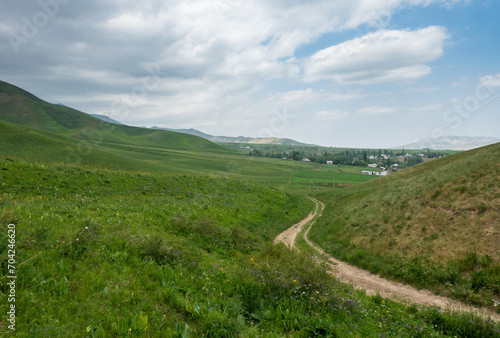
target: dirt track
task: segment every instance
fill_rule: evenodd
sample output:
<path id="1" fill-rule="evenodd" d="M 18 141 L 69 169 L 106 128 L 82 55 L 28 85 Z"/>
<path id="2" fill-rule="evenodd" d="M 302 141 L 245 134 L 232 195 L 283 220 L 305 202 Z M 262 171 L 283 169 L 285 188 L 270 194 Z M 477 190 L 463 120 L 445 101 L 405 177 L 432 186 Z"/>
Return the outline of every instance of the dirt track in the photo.
<path id="1" fill-rule="evenodd" d="M 295 248 L 295 238 L 307 225 L 308 227 L 304 233 L 304 238 L 307 243 L 323 256 L 330 267 L 330 272 L 341 280 L 347 283 L 351 283 L 356 288 L 364 289 L 368 295 L 379 293 L 383 297 L 394 299 L 399 301 L 424 305 L 431 305 L 446 309 L 457 311 L 461 311 L 474 312 L 484 317 L 491 317 L 500 322 L 500 315 L 486 310 L 473 308 L 464 304 L 445 297 L 439 296 L 427 290 L 419 290 L 411 286 L 399 283 L 385 279 L 333 258 L 308 239 L 307 235 L 316 218 L 321 216 L 324 209 L 324 204 L 314 198 L 310 198 L 315 204 L 314 210 L 304 219 L 283 232 L 277 236 L 274 242 L 277 243 L 282 242 L 291 248 Z"/>

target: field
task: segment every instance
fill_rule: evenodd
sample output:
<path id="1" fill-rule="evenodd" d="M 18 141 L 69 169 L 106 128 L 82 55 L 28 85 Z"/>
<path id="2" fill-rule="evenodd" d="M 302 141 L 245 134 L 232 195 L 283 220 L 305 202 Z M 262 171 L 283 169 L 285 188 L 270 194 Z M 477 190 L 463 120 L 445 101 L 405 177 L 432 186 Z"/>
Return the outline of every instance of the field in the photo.
<path id="1" fill-rule="evenodd" d="M 333 189 L 334 178 L 335 180 L 335 187 L 346 187 L 366 182 L 375 178 L 375 176 L 363 175 L 360 172 L 366 168 L 358 167 L 352 167 L 342 166 L 340 172 L 337 166 L 327 166 L 323 165 L 321 170 L 309 171 L 299 171 L 294 173 L 292 177 L 292 182 L 307 185 L 311 181 L 315 186 L 324 188 L 329 187 Z"/>
<path id="2" fill-rule="evenodd" d="M 336 257 L 376 273 L 420 287 L 424 287 L 471 304 L 490 307 L 493 311 L 500 311 L 496 305 L 500 302 L 500 274 L 499 227 L 500 193 L 499 186 L 500 168 L 498 160 L 500 144 L 490 146 L 432 161 L 384 178 L 380 187 L 376 181 L 354 187 L 348 190 L 317 194 L 318 198 L 328 204 L 327 209 L 310 234 L 310 238 L 321 245 L 328 252 Z"/>
<path id="3" fill-rule="evenodd" d="M 16 232 L 17 287 L 17 336 L 78 336 L 101 337 L 142 336 L 186 337 L 190 336 L 297 337 L 322 336 L 444 336 L 459 333 L 475 336 L 495 335 L 496 325 L 473 316 L 441 313 L 436 309 L 402 305 L 377 296 L 369 297 L 334 279 L 308 255 L 288 250 L 282 245 L 274 246 L 271 241 L 277 234 L 306 215 L 312 205 L 302 197 L 251 182 L 203 175 L 169 175 L 34 163 L 2 157 L 0 184 L 2 212 L 0 216 L 0 234 L 3 243 L 7 243 L 7 224 L 14 224 Z M 5 324 L 7 309 L 7 286 L 4 282 L 2 290 L 0 311 Z M 3 279 L 7 274 L 7 246 L 2 246 L 1 261 Z"/>
<path id="4" fill-rule="evenodd" d="M 324 215 L 313 228 L 310 237 L 329 251 L 372 269 L 366 261 L 385 262 L 383 248 L 406 250 L 418 258 L 422 245 L 400 247 L 404 228 L 426 236 L 425 244 L 446 238 L 456 224 L 446 222 L 442 232 L 417 220 L 441 215 L 445 206 L 465 208 L 457 219 L 495 226 L 498 204 L 498 147 L 435 161 L 378 180 L 360 175 L 361 167 L 319 165 L 314 163 L 250 156 L 189 135 L 106 124 L 73 109 L 50 104 L 16 87 L 0 82 L 0 281 L 0 330 L 6 337 L 13 331 L 7 330 L 12 291 L 15 295 L 16 337 L 31 337 L 393 337 L 500 336 L 500 324 L 469 314 L 460 314 L 383 299 L 380 295 L 370 296 L 334 278 L 304 249 L 300 252 L 272 243 L 277 235 L 308 215 L 314 204 L 306 196 L 311 192 L 328 205 Z M 491 243 L 473 236 L 481 233 L 471 229 L 469 236 L 477 246 L 465 253 L 463 281 L 477 288 L 475 295 L 496 297 L 494 286 L 497 266 L 493 231 Z M 442 212 L 403 215 L 396 210 L 413 210 L 423 202 L 425 207 Z M 466 163 L 471 172 L 464 181 L 463 174 L 454 175 Z M 426 274 L 421 272 L 412 280 L 424 284 Z M 16 277 L 15 287 L 6 284 L 13 272 Z M 381 265 L 387 275 L 399 279 L 385 265 Z M 374 244 L 370 247 L 362 247 L 363 241 Z M 371 230 L 357 236 L 358 229 Z M 429 263 L 440 256 L 428 256 Z M 333 190 L 333 172 L 337 183 Z"/>

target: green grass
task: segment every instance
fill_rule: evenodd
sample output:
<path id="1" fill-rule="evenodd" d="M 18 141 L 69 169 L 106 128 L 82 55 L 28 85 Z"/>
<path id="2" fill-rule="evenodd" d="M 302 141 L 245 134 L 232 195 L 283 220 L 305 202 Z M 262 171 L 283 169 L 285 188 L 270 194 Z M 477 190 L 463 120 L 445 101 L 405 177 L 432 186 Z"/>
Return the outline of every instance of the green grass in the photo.
<path id="1" fill-rule="evenodd" d="M 67 136 L 86 142 L 125 144 L 130 145 L 168 149 L 226 153 L 234 152 L 219 146 L 202 138 L 190 135 L 161 130 L 154 130 L 107 123 L 77 110 L 67 107 L 46 102 L 27 92 L 13 85 L 0 81 L 0 120 L 37 129 L 51 132 L 55 134 Z"/>
<path id="2" fill-rule="evenodd" d="M 0 121 L 0 153 L 5 156 L 22 159 L 77 166 L 87 166 L 95 168 L 138 170 L 145 172 L 181 174 L 199 174 L 229 177 L 263 183 L 269 185 L 300 191 L 307 191 L 307 181 L 296 179 L 302 176 L 311 176 L 311 180 L 321 188 L 321 178 L 329 176 L 329 168 L 324 166 L 320 169 L 314 164 L 295 161 L 287 161 L 276 159 L 252 157 L 244 154 L 228 152 L 215 153 L 211 152 L 173 149 L 127 144 L 79 140 L 67 136 Z M 357 177 L 365 180 L 366 176 L 352 175 L 349 184 L 358 183 Z M 328 189 L 328 184 L 324 184 L 324 188 Z M 342 173 L 336 176 L 343 177 Z M 345 183 L 341 181 L 339 186 Z"/>
<path id="3" fill-rule="evenodd" d="M 498 159 L 500 155 L 500 144 L 490 146 L 428 162 L 405 171 L 383 178 L 380 188 L 378 180 L 347 189 L 319 193 L 317 197 L 327 204 L 327 210 L 310 233 L 310 238 L 334 256 L 384 276 L 434 290 L 441 294 L 459 299 L 471 304 L 488 307 L 492 310 L 500 311 L 493 305 L 500 301 L 500 249 L 498 245 L 500 198 L 500 170 Z"/>
<path id="4" fill-rule="evenodd" d="M 366 168 L 358 167 L 349 167 L 343 166 L 340 172 L 336 166 L 334 169 L 330 169 L 331 166 L 327 166 L 323 165 L 321 170 L 310 171 L 298 171 L 293 173 L 292 182 L 297 183 L 306 184 L 310 181 L 317 185 L 325 187 L 331 187 L 333 190 L 333 183 L 335 178 L 335 187 L 340 186 L 344 187 L 365 182 L 372 180 L 376 176 L 362 175 L 360 172 Z"/>
<path id="5" fill-rule="evenodd" d="M 74 167 L 0 158 L 0 235 L 1 239 L 0 264 L 4 281 L 7 273 L 7 224 L 15 224 L 17 273 L 16 296 L 16 332 L 19 337 L 58 336 L 120 337 L 125 336 L 178 337 L 197 336 L 224 337 L 240 336 L 244 337 L 375 336 L 393 337 L 410 336 L 498 336 L 499 325 L 472 316 L 443 313 L 431 308 L 419 308 L 365 295 L 331 277 L 306 254 L 289 251 L 284 245 L 272 246 L 272 239 L 280 232 L 306 215 L 313 204 L 304 198 L 258 184 L 234 179 L 201 175 L 171 175 Z M 7 284 L 0 285 L 0 318 L 5 323 L 7 308 Z"/>
<path id="6" fill-rule="evenodd" d="M 272 245 L 275 236 L 308 214 L 313 205 L 304 195 L 308 188 L 303 179 L 310 176 L 322 191 L 330 191 L 328 180 L 332 168 L 308 163 L 253 157 L 222 148 L 207 141 L 186 135 L 105 124 L 73 109 L 49 104 L 16 87 L 0 82 L 0 153 L 0 280 L 7 281 L 9 253 L 9 224 L 15 224 L 16 296 L 16 334 L 21 337 L 121 337 L 125 336 L 150 337 L 240 337 L 382 336 L 386 337 L 499 336 L 499 325 L 468 314 L 443 313 L 431 308 L 419 308 L 365 295 L 334 279 L 306 253 L 291 252 L 283 245 Z M 6 324 L 9 287 L 4 282 L 0 286 L 0 322 Z M 468 268 L 487 263 L 478 252 L 471 251 L 462 264 Z M 482 215 L 489 215 L 492 206 L 484 200 L 477 210 Z M 354 190 L 336 189 L 336 196 L 350 196 Z M 476 287 L 483 286 L 482 275 L 473 275 Z M 357 168 L 342 169 L 355 179 Z M 365 192 L 370 182 L 353 189 Z"/>

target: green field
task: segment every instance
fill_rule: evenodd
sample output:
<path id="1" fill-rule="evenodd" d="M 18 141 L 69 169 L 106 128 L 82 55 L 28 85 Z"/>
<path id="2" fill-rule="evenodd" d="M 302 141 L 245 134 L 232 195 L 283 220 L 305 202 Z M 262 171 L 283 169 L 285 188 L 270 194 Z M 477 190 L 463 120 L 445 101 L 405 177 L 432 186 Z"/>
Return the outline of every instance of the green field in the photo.
<path id="1" fill-rule="evenodd" d="M 322 167 L 327 169 L 303 171 L 298 171 L 293 173 L 292 180 L 293 183 L 298 183 L 307 185 L 310 182 L 319 187 L 329 187 L 333 189 L 333 184 L 335 179 L 335 187 L 345 187 L 366 182 L 375 178 L 375 176 L 363 175 L 360 172 L 366 168 L 356 167 L 349 167 L 345 166 L 341 167 L 342 171 L 338 171 L 337 167 L 334 169 L 330 169 L 325 166 Z"/>
<path id="2" fill-rule="evenodd" d="M 435 170 L 449 171 L 442 162 L 430 162 L 405 173 L 384 177 L 381 182 L 364 182 L 372 177 L 359 175 L 361 168 L 347 167 L 335 175 L 339 182 L 334 192 L 330 182 L 334 168 L 305 162 L 253 157 L 220 147 L 207 141 L 174 133 L 153 133 L 149 130 L 124 129 L 98 124 L 70 108 L 59 109 L 15 87 L 3 84 L 0 88 L 0 113 L 11 117 L 0 122 L 0 318 L 2 333 L 6 336 L 13 288 L 6 283 L 15 272 L 16 337 L 374 337 L 500 337 L 500 324 L 469 314 L 460 314 L 383 299 L 380 295 L 371 296 L 337 280 L 309 254 L 273 244 L 275 236 L 308 215 L 314 204 L 307 198 L 310 178 L 318 189 L 313 193 L 328 204 L 324 217 L 313 228 L 315 240 L 330 251 L 337 235 L 338 202 L 352 201 L 367 198 L 377 199 L 399 187 L 409 187 L 417 192 L 425 184 L 443 184 L 441 196 L 447 196 L 444 183 L 426 172 L 429 165 Z M 484 202 L 487 209 L 478 206 L 484 215 L 492 215 L 498 206 Z M 17 124 L 15 111 L 38 123 Z M 402 179 L 406 174 L 417 180 L 411 185 Z M 483 184 L 497 184 L 492 175 Z M 358 205 L 353 204 L 350 214 L 357 213 Z M 384 216 L 372 209 L 369 215 Z M 47 122 L 54 123 L 51 130 L 46 130 Z M 496 202 L 497 195 L 484 195 Z"/>
<path id="3" fill-rule="evenodd" d="M 498 329 L 493 323 L 468 315 L 443 314 L 436 309 L 403 305 L 377 296 L 369 297 L 334 279 L 308 255 L 290 251 L 282 245 L 274 246 L 271 241 L 277 234 L 306 215 L 313 205 L 302 197 L 260 184 L 203 175 L 170 175 L 43 164 L 2 157 L 0 180 L 0 236 L 3 243 L 8 243 L 8 224 L 14 224 L 17 268 L 16 300 L 17 332 L 19 337 L 56 336 L 92 336 L 97 337 L 146 336 L 159 337 L 218 336 L 266 337 L 353 336 L 445 336 L 460 333 L 478 337 L 491 334 Z M 7 310 L 7 284 L 1 284 L 0 312 L 4 323 Z M 3 279 L 7 274 L 8 246 L 4 244 L 0 253 Z"/>
<path id="4" fill-rule="evenodd" d="M 327 203 L 327 209 L 310 233 L 310 238 L 322 246 L 333 256 L 390 278 L 433 290 L 441 294 L 475 305 L 488 307 L 494 311 L 500 312 L 497 305 L 500 300 L 500 249 L 499 245 L 500 175 L 500 143 L 490 146 L 434 160 L 383 178 L 379 187 L 378 180 L 335 192 L 319 192 L 316 197 Z"/>

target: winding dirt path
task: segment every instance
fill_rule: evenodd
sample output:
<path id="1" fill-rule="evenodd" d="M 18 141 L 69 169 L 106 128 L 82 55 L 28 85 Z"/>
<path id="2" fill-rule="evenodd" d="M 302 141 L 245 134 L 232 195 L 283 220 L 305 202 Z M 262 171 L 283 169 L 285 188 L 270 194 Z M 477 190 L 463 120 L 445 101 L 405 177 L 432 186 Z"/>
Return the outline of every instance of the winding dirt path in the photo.
<path id="1" fill-rule="evenodd" d="M 316 218 L 321 216 L 325 206 L 322 202 L 310 197 L 309 197 L 315 204 L 314 210 L 304 219 L 283 232 L 275 238 L 274 243 L 282 242 L 290 248 L 295 248 L 295 240 L 297 235 L 307 226 L 303 236 L 308 245 L 315 249 L 323 257 L 330 268 L 329 272 L 344 282 L 348 283 L 359 289 L 364 289 L 368 295 L 373 295 L 378 292 L 382 297 L 394 299 L 402 302 L 430 306 L 437 306 L 443 309 L 454 311 L 460 311 L 473 312 L 485 318 L 490 317 L 500 322 L 500 315 L 484 309 L 474 308 L 448 298 L 436 295 L 430 291 L 423 289 L 419 290 L 409 285 L 400 283 L 385 279 L 366 271 L 333 258 L 322 249 L 308 239 L 307 235 L 313 224 Z"/>

